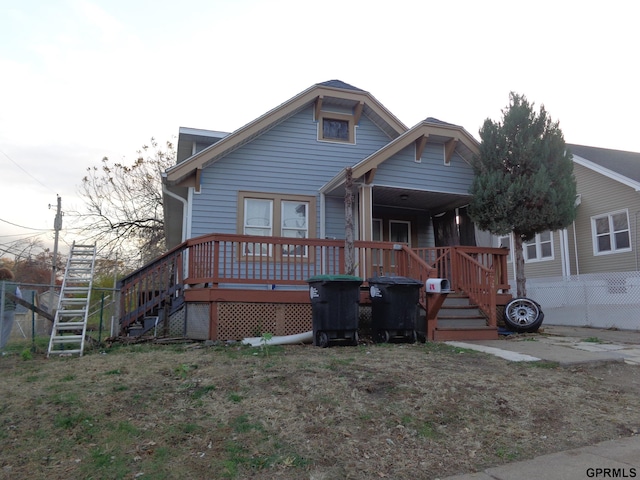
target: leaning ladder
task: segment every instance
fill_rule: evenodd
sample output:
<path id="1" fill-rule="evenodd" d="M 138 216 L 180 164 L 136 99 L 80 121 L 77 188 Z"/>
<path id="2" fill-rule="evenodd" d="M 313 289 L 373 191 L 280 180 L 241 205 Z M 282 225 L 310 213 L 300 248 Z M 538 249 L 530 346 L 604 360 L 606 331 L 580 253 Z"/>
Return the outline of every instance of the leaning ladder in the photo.
<path id="1" fill-rule="evenodd" d="M 50 339 L 47 357 L 53 354 L 78 354 L 82 356 L 84 347 L 95 263 L 96 251 L 95 245 L 78 245 L 74 242 L 71 248 L 66 268 L 57 309 Z"/>

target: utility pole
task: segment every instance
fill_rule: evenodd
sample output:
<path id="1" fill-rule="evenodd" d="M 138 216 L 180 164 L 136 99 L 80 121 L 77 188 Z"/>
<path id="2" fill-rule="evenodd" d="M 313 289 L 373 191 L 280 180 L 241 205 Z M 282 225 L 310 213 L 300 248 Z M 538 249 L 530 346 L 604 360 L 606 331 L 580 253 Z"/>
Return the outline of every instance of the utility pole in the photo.
<path id="1" fill-rule="evenodd" d="M 58 194 L 57 196 L 57 209 L 54 224 L 55 236 L 54 243 L 53 258 L 51 278 L 51 282 L 49 298 L 49 313 L 52 313 L 54 309 L 53 304 L 53 294 L 55 287 L 56 272 L 59 232 L 62 228 L 61 198 Z"/>

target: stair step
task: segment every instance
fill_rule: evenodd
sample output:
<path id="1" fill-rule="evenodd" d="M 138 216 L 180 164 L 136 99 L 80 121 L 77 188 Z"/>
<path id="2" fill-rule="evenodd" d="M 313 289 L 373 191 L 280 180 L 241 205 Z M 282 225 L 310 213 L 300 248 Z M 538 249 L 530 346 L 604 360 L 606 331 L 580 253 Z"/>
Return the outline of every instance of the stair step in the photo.
<path id="1" fill-rule="evenodd" d="M 448 328 L 471 327 L 482 327 L 486 326 L 486 320 L 484 317 L 478 318 L 443 318 L 439 316 L 437 324 L 437 328 Z"/>
<path id="2" fill-rule="evenodd" d="M 84 323 L 83 321 L 81 322 L 60 322 L 56 325 L 57 330 L 76 330 L 84 328 Z"/>
<path id="3" fill-rule="evenodd" d="M 492 327 L 488 326 L 482 327 L 470 327 L 448 328 L 441 328 L 439 325 L 434 332 L 434 340 L 437 341 L 460 340 L 498 340 L 498 334 L 497 327 Z"/>
<path id="4" fill-rule="evenodd" d="M 79 349 L 65 349 L 63 350 L 52 350 L 48 353 L 50 354 L 69 355 L 76 354 L 81 354 L 83 350 Z"/>
<path id="5" fill-rule="evenodd" d="M 71 305 L 86 304 L 87 300 L 86 296 L 85 298 L 62 298 L 60 302 L 62 306 L 66 304 Z"/>
<path id="6" fill-rule="evenodd" d="M 83 335 L 61 335 L 63 336 L 57 335 L 59 336 L 53 336 L 51 341 L 55 344 L 77 343 L 82 341 L 84 337 Z"/>

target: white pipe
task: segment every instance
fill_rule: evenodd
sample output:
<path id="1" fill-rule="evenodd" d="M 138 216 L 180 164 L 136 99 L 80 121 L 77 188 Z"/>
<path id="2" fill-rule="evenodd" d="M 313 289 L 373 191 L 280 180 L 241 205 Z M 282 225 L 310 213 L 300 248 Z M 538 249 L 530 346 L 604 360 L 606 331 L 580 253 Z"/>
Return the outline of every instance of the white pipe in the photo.
<path id="1" fill-rule="evenodd" d="M 305 343 L 310 343 L 313 339 L 313 331 L 310 331 L 299 334 L 284 336 L 274 336 L 269 339 L 262 337 L 251 337 L 243 339 L 242 343 L 254 347 L 259 347 L 267 345 L 287 345 Z"/>
<path id="2" fill-rule="evenodd" d="M 183 222 L 182 229 L 181 242 L 183 242 L 187 239 L 186 236 L 187 217 L 188 209 L 188 204 L 187 200 L 180 196 L 172 192 L 167 189 L 165 184 L 163 182 L 163 192 L 169 196 L 179 201 L 183 204 Z"/>

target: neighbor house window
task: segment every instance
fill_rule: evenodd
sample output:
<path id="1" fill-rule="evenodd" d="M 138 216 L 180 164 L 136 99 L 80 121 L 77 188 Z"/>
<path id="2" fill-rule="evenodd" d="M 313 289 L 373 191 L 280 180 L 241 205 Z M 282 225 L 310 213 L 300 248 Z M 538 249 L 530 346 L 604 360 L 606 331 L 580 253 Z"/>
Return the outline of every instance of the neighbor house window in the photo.
<path id="1" fill-rule="evenodd" d="M 536 234 L 534 239 L 523 243 L 523 247 L 524 257 L 526 262 L 531 262 L 547 260 L 551 260 L 554 258 L 553 245 L 553 239 L 552 232 L 548 231 L 542 233 Z"/>
<path id="2" fill-rule="evenodd" d="M 591 218 L 594 247 L 594 255 L 606 254 L 627 251 L 631 251 L 629 222 L 628 215 L 628 211 L 624 210 L 603 215 L 597 216 Z"/>
<path id="3" fill-rule="evenodd" d="M 352 115 L 329 112 L 322 112 L 318 121 L 319 130 L 318 135 L 319 140 L 332 141 L 348 143 L 355 143 L 355 138 L 354 119 Z"/>
<path id="4" fill-rule="evenodd" d="M 311 229 L 315 222 L 315 197 L 288 195 L 264 194 L 249 192 L 240 192 L 239 205 L 244 205 L 241 214 L 241 232 L 246 235 L 284 237 L 295 239 L 311 238 L 316 233 Z M 244 243 L 243 250 L 246 254 L 273 255 L 271 245 L 256 243 Z M 308 256 L 307 246 L 292 244 L 282 246 L 281 252 L 282 256 Z"/>

